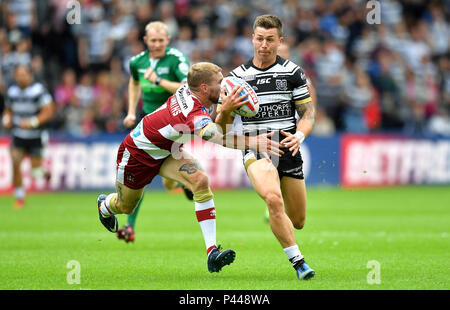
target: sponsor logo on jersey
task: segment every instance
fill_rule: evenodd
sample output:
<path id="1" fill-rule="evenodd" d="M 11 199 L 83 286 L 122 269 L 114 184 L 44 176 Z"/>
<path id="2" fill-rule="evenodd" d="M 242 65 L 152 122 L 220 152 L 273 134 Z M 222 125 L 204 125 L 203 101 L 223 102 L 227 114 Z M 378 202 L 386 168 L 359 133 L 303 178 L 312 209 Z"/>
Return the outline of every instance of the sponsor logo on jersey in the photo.
<path id="1" fill-rule="evenodd" d="M 187 104 L 186 99 L 183 94 L 183 92 L 184 88 L 179 88 L 178 91 L 178 96 L 179 94 L 178 98 L 181 102 L 181 104 L 183 109 L 188 109 L 188 105 Z M 189 93 L 188 94 L 189 96 Z"/>
<path id="2" fill-rule="evenodd" d="M 135 179 L 134 175 L 127 173 L 126 175 L 126 179 L 128 183 L 135 183 Z"/>
<path id="3" fill-rule="evenodd" d="M 286 91 L 288 89 L 287 84 L 287 80 L 285 79 L 276 79 L 276 89 L 282 91 Z"/>
<path id="4" fill-rule="evenodd" d="M 271 80 L 271 78 L 260 78 L 262 79 L 258 79 L 256 84 L 259 85 L 266 84 L 270 84 Z"/>
<path id="5" fill-rule="evenodd" d="M 269 104 L 261 105 L 260 104 L 258 113 L 256 116 L 249 118 L 245 117 L 241 117 L 243 121 L 263 119 L 266 120 L 276 119 L 289 117 L 293 115 L 293 111 L 292 106 L 290 103 L 285 103 L 281 104 L 277 103 L 278 104 Z"/>
<path id="6" fill-rule="evenodd" d="M 169 68 L 167 67 L 161 67 L 157 68 L 157 73 L 158 75 L 167 74 L 169 73 Z"/>
<path id="7" fill-rule="evenodd" d="M 211 118 L 207 117 L 203 117 L 203 118 L 196 117 L 194 121 L 194 129 L 197 131 L 199 131 L 204 128 L 207 124 L 212 123 L 212 122 Z"/>

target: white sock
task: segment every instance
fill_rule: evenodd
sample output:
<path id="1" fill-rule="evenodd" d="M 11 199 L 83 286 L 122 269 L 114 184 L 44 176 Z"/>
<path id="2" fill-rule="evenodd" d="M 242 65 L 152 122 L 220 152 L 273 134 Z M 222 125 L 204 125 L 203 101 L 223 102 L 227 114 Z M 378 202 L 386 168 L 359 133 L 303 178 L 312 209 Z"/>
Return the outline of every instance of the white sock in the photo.
<path id="1" fill-rule="evenodd" d="M 23 200 L 25 197 L 25 192 L 23 188 L 24 187 L 16 187 L 18 188 L 14 188 L 14 197 L 19 200 Z"/>
<path id="2" fill-rule="evenodd" d="M 296 262 L 302 259 L 303 259 L 303 255 L 301 253 L 297 244 L 294 245 L 287 248 L 284 248 L 284 251 L 288 257 L 289 261 L 293 264 L 291 265 L 295 265 Z"/>
<path id="3" fill-rule="evenodd" d="M 203 202 L 195 202 L 195 210 L 198 222 L 199 222 L 205 242 L 205 244 L 207 251 L 208 256 L 212 249 L 216 248 L 216 213 L 213 199 Z"/>
<path id="4" fill-rule="evenodd" d="M 110 201 L 112 197 L 113 194 L 109 194 L 106 198 L 100 205 L 100 211 L 103 217 L 107 218 L 108 217 L 115 214 L 115 213 L 110 207 Z"/>

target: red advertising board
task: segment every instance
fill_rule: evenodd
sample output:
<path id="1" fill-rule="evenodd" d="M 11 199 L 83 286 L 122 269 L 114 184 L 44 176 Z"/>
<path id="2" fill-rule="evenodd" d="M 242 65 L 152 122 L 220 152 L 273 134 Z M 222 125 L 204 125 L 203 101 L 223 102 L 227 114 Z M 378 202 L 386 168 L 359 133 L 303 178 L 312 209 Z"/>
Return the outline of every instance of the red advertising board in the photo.
<path id="1" fill-rule="evenodd" d="M 340 184 L 345 187 L 385 186 L 409 184 L 450 184 L 450 140 L 446 139 L 436 140 L 407 138 L 401 136 L 379 135 L 365 135 L 345 134 L 341 136 L 340 151 L 341 156 L 340 163 Z"/>

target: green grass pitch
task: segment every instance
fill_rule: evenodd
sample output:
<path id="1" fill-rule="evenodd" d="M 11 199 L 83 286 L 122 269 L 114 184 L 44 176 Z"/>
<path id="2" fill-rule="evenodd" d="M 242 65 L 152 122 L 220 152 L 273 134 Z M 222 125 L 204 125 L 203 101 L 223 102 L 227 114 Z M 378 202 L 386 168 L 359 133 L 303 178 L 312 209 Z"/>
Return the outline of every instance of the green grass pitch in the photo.
<path id="1" fill-rule="evenodd" d="M 298 281 L 290 264 L 263 217 L 265 206 L 253 190 L 217 191 L 215 197 L 217 216 L 217 241 L 225 248 L 233 248 L 237 254 L 235 262 L 218 273 L 207 272 L 205 247 L 200 228 L 195 217 L 193 204 L 180 193 L 153 192 L 147 191 L 136 225 L 136 243 L 129 244 L 119 241 L 100 224 L 95 202 L 98 193 L 59 193 L 29 194 L 25 209 L 14 211 L 12 197 L 0 196 L 0 289 L 42 289 L 49 290 L 96 289 L 213 290 L 297 290 L 348 289 L 362 290 L 381 289 L 450 289 L 450 187 L 398 187 L 398 188 L 354 190 L 312 188 L 308 190 L 307 220 L 304 229 L 296 231 L 297 242 L 309 265 L 316 270 L 316 277 L 309 281 Z M 80 263 L 80 284 L 69 284 L 66 277 L 71 270 L 67 265 L 72 259 Z M 368 284 L 368 273 L 374 270 L 366 265 L 373 260 L 380 263 L 380 284 Z M 126 219 L 125 215 L 119 215 L 119 224 L 123 224 Z"/>

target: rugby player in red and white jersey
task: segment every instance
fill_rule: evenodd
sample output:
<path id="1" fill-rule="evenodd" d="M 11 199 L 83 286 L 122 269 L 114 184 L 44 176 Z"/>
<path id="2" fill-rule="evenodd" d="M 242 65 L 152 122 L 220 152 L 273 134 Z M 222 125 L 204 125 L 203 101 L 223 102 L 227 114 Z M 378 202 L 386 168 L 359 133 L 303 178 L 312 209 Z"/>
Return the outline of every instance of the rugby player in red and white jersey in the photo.
<path id="1" fill-rule="evenodd" d="M 238 97 L 243 87 L 237 88 L 227 96 L 220 86 L 223 77 L 220 66 L 205 62 L 193 65 L 188 73 L 187 84 L 182 86 L 157 110 L 143 118 L 124 140 L 118 149 L 116 172 L 116 192 L 108 195 L 100 195 L 97 200 L 100 221 L 110 232 L 116 232 L 118 225 L 116 214 L 131 214 L 141 198 L 145 187 L 157 175 L 179 182 L 193 191 L 196 215 L 204 237 L 208 258 L 208 271 L 219 272 L 222 267 L 233 262 L 236 254 L 232 249 L 221 251 L 216 244 L 216 212 L 208 177 L 193 156 L 183 149 L 183 142 L 189 141 L 196 135 L 207 141 L 213 142 L 227 147 L 243 149 L 252 149 L 259 152 L 265 152 L 280 156 L 284 153 L 279 148 L 279 143 L 270 140 L 271 134 L 264 134 L 252 137 L 226 133 L 229 126 L 225 123 L 215 124 L 206 110 L 219 101 L 219 94 L 222 98 L 222 106 L 219 113 L 229 113 L 247 102 L 246 96 Z"/>

